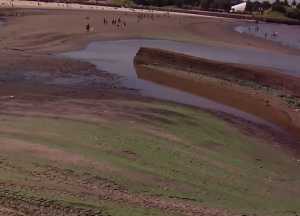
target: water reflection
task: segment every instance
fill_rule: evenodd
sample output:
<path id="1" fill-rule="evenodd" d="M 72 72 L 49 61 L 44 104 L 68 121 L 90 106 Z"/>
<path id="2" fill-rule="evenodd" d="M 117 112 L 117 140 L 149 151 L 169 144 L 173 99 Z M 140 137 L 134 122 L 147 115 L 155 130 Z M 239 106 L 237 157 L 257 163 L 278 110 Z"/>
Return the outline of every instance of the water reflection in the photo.
<path id="1" fill-rule="evenodd" d="M 257 24 L 244 24 L 246 25 L 236 27 L 235 30 L 242 34 L 244 33 L 269 40 L 275 41 L 287 46 L 300 49 L 300 27 L 298 26 L 294 26 L 283 24 L 264 23 L 261 23 Z"/>
<path id="2" fill-rule="evenodd" d="M 237 63 L 241 63 L 266 66 L 279 69 L 283 72 L 296 74 L 300 72 L 300 56 L 295 56 L 283 54 L 272 54 L 252 49 L 243 49 L 239 48 L 230 49 L 226 49 L 222 47 L 218 47 L 203 45 L 197 45 L 189 43 L 184 43 L 172 41 L 158 40 L 136 39 L 132 40 L 106 41 L 98 42 L 94 42 L 90 44 L 83 50 L 75 52 L 65 53 L 64 56 L 70 57 L 87 61 L 96 65 L 98 69 L 121 75 L 123 77 L 122 84 L 127 87 L 140 90 L 143 95 L 161 99 L 173 101 L 186 104 L 225 112 L 248 119 L 248 120 L 264 122 L 263 120 L 259 119 L 254 116 L 233 107 L 224 104 L 220 101 L 216 100 L 211 100 L 204 97 L 200 97 L 188 91 L 158 82 L 150 79 L 146 79 L 141 76 L 138 77 L 134 67 L 133 60 L 140 47 L 146 47 L 159 48 L 214 60 Z"/>
<path id="3" fill-rule="evenodd" d="M 230 85 L 226 84 L 224 85 L 222 82 L 210 81 L 204 78 L 198 79 L 193 75 L 189 75 L 187 74 L 183 76 L 165 71 L 164 69 L 158 69 L 143 65 L 136 65 L 136 70 L 139 78 L 144 80 L 148 80 L 156 83 L 160 85 L 168 86 L 175 89 L 185 92 L 188 92 L 194 95 L 197 95 L 203 98 L 209 98 L 209 99 L 237 109 L 244 112 L 252 114 L 268 121 L 285 127 L 286 128 L 290 128 L 293 126 L 289 116 L 279 108 L 275 106 L 271 106 L 267 104 L 265 98 L 260 96 L 256 94 L 252 94 L 247 91 L 240 91 Z M 246 118 L 242 114 L 241 117 Z"/>

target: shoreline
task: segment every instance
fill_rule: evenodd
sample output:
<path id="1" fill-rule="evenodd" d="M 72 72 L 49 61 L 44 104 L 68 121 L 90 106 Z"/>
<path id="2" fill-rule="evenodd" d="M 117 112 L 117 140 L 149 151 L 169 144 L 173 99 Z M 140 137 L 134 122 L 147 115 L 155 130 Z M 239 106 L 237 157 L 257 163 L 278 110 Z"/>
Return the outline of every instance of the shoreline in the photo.
<path id="1" fill-rule="evenodd" d="M 145 6 L 135 5 L 129 7 L 111 3 L 105 3 L 99 2 L 95 3 L 91 2 L 86 2 L 83 4 L 79 1 L 73 0 L 66 4 L 58 2 L 51 3 L 46 0 L 40 1 L 22 1 L 18 0 L 18 6 L 29 8 L 35 7 L 38 2 L 38 6 L 42 6 L 47 9 L 52 9 L 54 4 L 57 7 L 55 8 L 64 7 L 72 9 L 75 8 L 95 10 L 102 9 L 130 11 L 150 12 L 167 13 L 171 13 L 174 15 L 179 15 L 210 17 L 216 18 L 231 19 L 243 20 L 254 21 L 260 21 L 270 23 L 284 24 L 291 25 L 300 25 L 300 20 L 285 18 L 287 19 L 277 18 L 272 18 L 256 16 L 249 14 L 244 14 L 224 12 L 199 10 L 186 8 L 168 7 Z M 1 0 L 5 3 L 7 0 Z M 8 5 L 10 3 L 6 3 Z"/>
<path id="2" fill-rule="evenodd" d="M 42 47 L 38 46 L 39 49 L 42 48 L 41 51 L 36 52 L 37 48 L 34 48 L 32 52 L 33 59 L 38 58 L 33 63 L 27 64 L 24 61 L 22 55 L 27 55 L 26 46 L 23 51 L 21 47 L 20 50 L 16 50 L 20 48 L 10 48 L 11 55 L 16 56 L 21 56 L 19 64 L 18 61 L 16 65 L 25 65 L 29 66 L 29 70 L 39 65 L 40 60 L 48 61 L 48 54 L 50 57 L 49 62 L 45 66 L 49 65 L 51 70 L 51 63 L 58 59 L 64 64 L 65 60 L 67 62 L 77 62 L 79 65 L 75 67 L 75 68 L 82 64 L 81 61 L 74 60 L 57 57 L 56 55 L 64 52 L 76 50 L 81 49 L 86 46 L 90 43 L 94 41 L 109 40 L 121 40 L 137 38 L 145 38 L 144 36 L 136 37 L 138 36 L 129 35 L 125 36 L 121 35 L 114 35 L 112 39 L 111 35 L 104 35 L 98 36 L 99 33 L 93 33 L 87 34 L 83 32 L 76 36 L 75 41 L 70 43 L 52 47 L 49 51 Z M 55 10 L 45 10 L 46 14 L 38 15 L 33 15 L 39 17 L 52 15 L 58 12 Z M 10 28 L 10 25 L 15 25 L 19 22 L 14 18 L 9 18 L 7 22 L 8 22 L 6 27 Z M 237 24 L 231 24 L 227 26 L 225 24 L 225 30 L 228 31 L 228 30 L 232 31 L 232 34 L 240 34 L 233 31 L 232 27 L 240 24 L 236 23 Z M 94 65 L 88 66 L 88 63 L 84 63 L 83 66 L 84 67 L 96 68 Z M 253 38 L 253 40 L 251 36 L 251 40 L 256 41 L 260 43 L 260 39 Z M 70 15 L 75 14 L 80 11 L 72 11 Z M 161 37 L 154 38 L 149 36 L 149 39 L 155 40 Z M 179 39 L 174 39 L 179 41 L 183 41 Z M 202 17 L 203 19 L 207 19 L 206 17 Z M 26 45 L 26 42 L 22 42 L 22 43 Z M 26 18 L 29 15 L 25 15 Z M 62 43 L 59 40 L 58 43 Z M 213 20 L 209 18 L 208 20 Z M 51 43 L 51 38 L 49 40 Z M 30 9 L 28 12 L 30 13 Z M 26 68 L 24 68 L 26 72 Z"/>
<path id="3" fill-rule="evenodd" d="M 146 18 L 138 22 L 135 14 L 126 14 L 118 12 L 64 11 L 52 10 L 30 16 L 30 10 L 22 10 L 19 17 L 8 17 L 7 25 L 0 29 L 0 120 L 1 149 L 0 162 L 0 213 L 9 211 L 14 215 L 22 214 L 51 216 L 74 215 L 156 215 L 208 216 L 267 215 L 282 216 L 288 209 L 298 211 L 300 202 L 289 195 L 300 196 L 299 179 L 300 141 L 289 134 L 227 114 L 143 96 L 136 90 L 122 87 L 119 76 L 96 68 L 94 64 L 58 56 L 56 54 L 82 48 L 92 41 L 145 37 L 169 39 L 197 43 L 223 45 L 229 47 L 240 46 L 246 48 L 259 47 L 268 51 L 291 53 L 295 51 L 270 43 L 250 38 L 244 38 L 230 30 L 234 22 L 207 18 L 179 17 L 164 17 Z M 102 24 L 104 17 L 111 19 L 119 16 L 127 23 L 126 29 Z M 88 21 L 95 28 L 95 32 L 86 33 L 85 26 Z"/>
<path id="4" fill-rule="evenodd" d="M 189 25 L 185 26 L 183 31 L 187 31 L 194 34 L 186 38 L 178 38 L 174 35 L 165 36 L 146 34 L 138 35 L 135 33 L 132 35 L 125 33 L 125 35 L 115 35 L 115 31 L 113 36 L 112 34 L 106 35 L 101 34 L 101 30 L 95 29 L 96 30 L 82 37 L 84 35 L 78 35 L 72 39 L 78 40 L 71 43 L 68 42 L 65 46 L 55 46 L 55 49 L 50 49 L 49 52 L 56 53 L 68 52 L 82 49 L 90 43 L 94 41 L 111 40 L 130 39 L 141 38 L 173 40 L 176 41 L 193 43 L 217 45 L 227 48 L 234 47 L 246 47 L 251 49 L 266 50 L 273 52 L 277 52 L 300 55 L 300 49 L 288 47 L 273 41 L 267 41 L 263 39 L 249 35 L 242 35 L 234 30 L 235 27 L 246 22 L 245 20 L 237 20 L 225 19 L 225 20 L 214 17 L 206 16 L 200 16 L 192 17 L 175 14 L 171 17 L 180 24 L 185 25 L 184 21 L 180 21 L 181 19 L 191 22 Z M 69 10 L 68 8 L 58 9 L 55 8 L 51 9 L 25 8 L 19 7 L 10 10 L 23 11 L 27 11 L 24 17 L 30 16 L 31 11 L 35 12 L 41 10 L 42 14 L 37 13 L 33 16 L 47 16 L 51 17 L 51 14 L 56 14 L 64 16 L 63 13 L 72 14 L 91 14 L 91 23 L 93 27 L 93 16 L 97 17 L 98 16 L 103 17 L 95 11 L 87 9 L 88 10 L 79 10 L 81 9 Z M 199 31 L 198 25 L 204 24 L 201 22 L 197 23 L 198 18 L 199 20 L 207 20 L 203 23 L 211 22 L 217 25 L 215 26 L 222 26 L 221 32 L 226 34 L 222 37 L 217 35 L 207 34 L 207 32 Z M 123 16 L 136 17 L 137 12 L 128 10 L 122 11 L 116 10 L 102 10 L 103 15 L 118 14 Z M 21 19 L 21 17 L 10 17 L 8 16 L 6 20 L 7 25 L 15 25 L 15 19 Z M 159 17 L 163 18 L 164 13 L 157 13 Z M 227 34 L 232 40 L 225 39 Z M 80 34 L 84 33 L 83 26 Z M 41 46 L 42 52 L 47 52 L 47 50 L 43 50 Z M 151 22 L 147 21 L 147 24 L 152 24 Z M 27 25 L 32 25 L 32 23 L 27 23 Z M 152 14 L 147 12 L 144 14 Z M 165 21 L 169 19 L 165 17 Z M 194 24 L 192 20 L 196 20 Z M 253 21 L 247 21 L 251 23 Z M 195 26 L 189 26 L 190 24 Z M 35 35 L 31 36 L 35 38 Z M 100 22 L 101 25 L 102 20 Z"/>
<path id="5" fill-rule="evenodd" d="M 129 89 L 127 90 L 117 84 L 119 78 L 107 72 L 96 70 L 95 65 L 90 64 L 85 62 L 71 59 L 58 57 L 57 54 L 81 49 L 87 46 L 87 44 L 97 41 L 106 40 L 122 40 L 138 38 L 146 38 L 143 36 L 137 37 L 137 35 L 118 35 L 119 32 L 113 32 L 113 35 L 98 35 L 101 33 L 85 33 L 83 29 L 72 38 L 75 40 L 66 44 L 62 43 L 61 39 L 54 41 L 57 45 L 50 48 L 38 45 L 35 49 L 27 49 L 28 43 L 26 40 L 21 42 L 17 41 L 11 44 L 21 44 L 24 48 L 18 46 L 14 47 L 10 45 L 6 45 L 8 49 L 0 52 L 0 56 L 8 55 L 1 59 L 4 60 L 5 64 L 0 64 L 0 69 L 10 71 L 20 71 L 22 67 L 23 72 L 30 71 L 42 72 L 35 69 L 43 65 L 43 70 L 48 73 L 52 73 L 57 70 L 63 70 L 54 76 L 65 76 L 64 73 L 73 73 L 75 68 L 78 72 L 79 75 L 83 70 L 94 71 L 89 74 L 97 74 L 102 80 L 101 76 L 108 77 L 112 81 L 109 81 L 105 88 L 106 93 L 98 95 L 92 93 L 91 98 L 111 97 L 127 97 L 129 92 L 129 99 L 132 97 L 140 100 L 144 97 L 136 95 L 135 90 Z M 81 96 L 77 94 L 80 94 L 87 96 L 92 89 L 85 86 L 79 86 L 72 90 L 68 91 L 58 86 L 49 91 L 46 87 L 41 86 L 38 88 L 45 89 L 41 92 L 47 97 L 52 95 L 53 93 L 63 95 L 69 97 L 72 95 Z M 55 10 L 45 10 L 44 14 L 25 15 L 24 18 L 29 17 L 29 24 L 34 25 L 34 21 L 31 19 L 36 17 L 34 16 L 52 18 L 56 14 L 65 17 L 69 16 L 60 13 L 63 11 L 59 11 Z M 7 23 L 0 33 L 0 36 L 9 28 L 8 35 L 10 31 L 9 27 L 23 25 L 19 22 L 22 17 L 8 17 Z M 240 35 L 232 29 L 234 25 L 239 25 L 239 23 L 233 23 L 229 22 L 224 28 L 226 34 Z M 260 43 L 265 41 L 250 36 L 245 37 L 255 43 L 262 44 Z M 277 48 L 282 46 L 271 42 L 270 45 L 272 47 L 271 52 L 277 52 Z M 71 17 L 78 13 L 82 15 L 82 11 L 72 11 L 64 10 L 65 13 L 69 12 Z M 2 91 L 2 95 L 14 93 L 6 93 L 14 90 L 8 86 L 7 86 L 5 87 L 11 91 Z M 294 53 L 295 50 L 285 47 L 286 52 L 290 53 L 290 52 Z M 47 36 L 45 45 L 54 40 Z M 189 43 L 203 43 L 202 39 L 199 40 L 201 41 L 193 42 L 193 40 L 189 40 Z M 149 39 L 157 40 L 162 37 L 160 36 L 155 37 L 149 37 Z M 84 11 L 83 15 L 88 14 L 92 17 L 91 11 Z M 214 19 L 202 17 L 207 22 L 213 21 Z M 71 65 L 69 69 L 64 70 L 65 65 Z M 31 13 L 31 9 L 25 9 L 26 13 Z M 30 96 L 32 90 L 26 87 Z M 28 62 L 28 59 L 27 55 L 30 55 L 31 62 Z M 33 34 L 33 38 L 38 38 L 39 34 L 37 35 Z M 99 91 L 105 90 L 99 85 Z M 86 93 L 78 93 L 85 89 Z M 174 38 L 175 40 L 182 41 L 180 38 Z M 115 11 L 111 13 L 123 14 Z M 14 59 L 12 64 L 11 60 L 13 55 Z M 169 36 L 162 39 L 168 40 Z M 30 38 L 31 34 L 25 37 Z M 66 40 L 64 35 L 62 40 Z M 14 64 L 14 67 L 8 66 Z M 151 100 L 157 100 L 155 99 L 148 98 Z M 16 9 L 21 11 L 24 9 Z M 39 25 L 34 28 L 41 27 Z M 228 42 L 225 46 L 229 46 Z M 246 47 L 250 49 L 254 47 Z M 135 20 L 135 15 L 132 16 Z M 107 10 L 106 13 L 110 14 Z"/>
<path id="6" fill-rule="evenodd" d="M 299 78 L 274 72 L 260 68 L 251 68 L 246 65 L 231 64 L 218 61 L 214 61 L 192 56 L 164 50 L 149 48 L 141 48 L 137 54 L 134 60 L 138 76 L 143 79 L 168 86 L 207 98 L 249 113 L 273 123 L 282 128 L 287 132 L 292 134 L 299 140 L 300 125 L 299 121 L 300 101 L 296 99 L 299 97 L 300 89 L 298 85 Z M 290 101 L 290 97 L 294 97 L 294 101 Z M 286 100 L 287 96 L 289 100 Z"/>

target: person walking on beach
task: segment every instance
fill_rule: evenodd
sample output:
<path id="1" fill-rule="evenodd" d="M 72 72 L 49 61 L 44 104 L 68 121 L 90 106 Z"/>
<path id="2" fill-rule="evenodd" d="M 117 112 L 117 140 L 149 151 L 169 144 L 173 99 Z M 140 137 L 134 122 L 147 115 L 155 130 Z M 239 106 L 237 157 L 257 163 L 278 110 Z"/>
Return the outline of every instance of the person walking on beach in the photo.
<path id="1" fill-rule="evenodd" d="M 278 34 L 278 32 L 273 32 L 272 35 L 273 38 L 277 38 Z"/>
<path id="2" fill-rule="evenodd" d="M 86 31 L 89 32 L 90 32 L 90 24 L 88 22 L 86 26 Z"/>

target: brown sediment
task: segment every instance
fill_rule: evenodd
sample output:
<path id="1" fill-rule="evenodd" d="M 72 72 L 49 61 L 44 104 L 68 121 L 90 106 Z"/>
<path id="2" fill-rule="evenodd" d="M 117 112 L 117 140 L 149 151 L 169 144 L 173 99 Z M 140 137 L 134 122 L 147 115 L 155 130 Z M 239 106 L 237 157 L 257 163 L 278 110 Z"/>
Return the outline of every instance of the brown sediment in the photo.
<path id="1" fill-rule="evenodd" d="M 282 99 L 284 95 L 293 95 L 298 99 L 300 92 L 300 79 L 289 75 L 277 73 L 273 71 L 246 66 L 219 62 L 157 49 L 147 48 L 141 48 L 135 58 L 135 64 L 138 76 L 143 79 L 152 81 L 201 96 L 211 99 L 236 108 L 274 123 L 296 134 L 300 133 L 299 115 L 297 107 L 299 105 L 290 106 Z"/>
<path id="2" fill-rule="evenodd" d="M 171 18 L 162 16 L 152 19 L 146 19 L 137 24 L 136 13 L 128 13 L 116 11 L 91 11 L 47 10 L 39 11 L 27 9 L 0 9 L 12 16 L 7 17 L 6 23 L 0 30 L 0 64 L 1 78 L 0 95 L 6 96 L 11 95 L 30 98 L 30 95 L 45 99 L 60 97 L 94 97 L 102 98 L 104 94 L 113 97 L 121 94 L 123 98 L 128 92 L 123 89 L 118 88 L 117 77 L 97 70 L 93 65 L 84 62 L 56 57 L 52 55 L 63 51 L 75 50 L 84 47 L 89 41 L 126 38 L 137 38 L 144 37 L 170 39 L 200 43 L 211 43 L 230 46 L 254 47 L 272 52 L 299 53 L 299 51 L 270 42 L 250 37 L 245 37 L 232 30 L 238 21 L 232 20 L 225 20 L 203 17 L 172 16 Z M 49 85 L 40 82 L 39 77 L 43 77 L 44 72 L 48 72 L 49 79 L 61 77 L 67 79 L 71 78 L 74 74 L 85 77 L 96 76 L 99 81 L 93 86 L 83 80 L 80 84 L 72 85 L 67 88 L 63 85 Z M 110 18 L 120 16 L 127 21 L 127 27 L 123 29 L 117 29 L 111 25 L 103 26 L 103 17 Z M 27 72 L 34 72 L 35 81 L 33 86 L 30 79 L 18 79 L 18 74 L 29 76 Z M 95 31 L 91 33 L 86 33 L 85 26 L 87 15 Z"/>
<path id="3" fill-rule="evenodd" d="M 29 9 L 20 17 L 10 17 L 7 24 L 0 31 L 0 111 L 2 115 L 39 116 L 43 117 L 76 119 L 81 117 L 82 121 L 95 121 L 96 117 L 118 122 L 121 118 L 146 117 L 121 104 L 119 99 L 152 102 L 154 99 L 145 98 L 119 86 L 117 82 L 118 78 L 108 73 L 97 70 L 95 66 L 83 62 L 55 57 L 51 54 L 81 48 L 91 41 L 96 40 L 142 37 L 148 36 L 154 38 L 173 39 L 194 42 L 208 42 L 224 43 L 230 46 L 256 47 L 266 49 L 272 52 L 295 52 L 293 50 L 258 39 L 254 39 L 242 36 L 229 30 L 236 21 L 225 21 L 208 18 L 196 18 L 186 17 L 170 19 L 165 17 L 159 18 L 154 21 L 146 20 L 139 24 L 136 23 L 136 15 L 132 14 L 126 15 L 128 28 L 121 30 L 117 30 L 111 26 L 102 26 L 103 17 L 107 16 L 111 17 L 120 15 L 125 16 L 125 13 L 116 12 L 64 11 L 46 11 L 42 14 L 32 14 Z M 4 180 L 0 181 L 0 214 L 3 212 L 18 215 L 25 213 L 29 215 L 99 215 L 103 213 L 92 207 L 81 208 L 67 205 L 62 203 L 34 197 L 24 197 L 19 193 L 13 193 L 25 189 L 33 192 L 57 195 L 66 194 L 83 199 L 87 197 L 93 200 L 109 200 L 119 203 L 127 203 L 134 206 L 159 209 L 171 214 L 180 213 L 184 215 L 233 215 L 222 211 L 204 207 L 200 205 L 179 199 L 168 199 L 152 196 L 138 196 L 134 193 L 121 189 L 107 180 L 101 180 L 93 176 L 74 174 L 60 167 L 62 162 L 82 162 L 86 160 L 73 154 L 69 155 L 25 143 L 17 143 L 13 140 L 6 140 L 6 145 L 1 146 L 7 150 L 2 152 L 0 163 L 2 168 L 11 167 L 11 160 L 1 158 L 7 153 L 16 153 L 16 150 L 31 151 L 49 159 L 58 154 L 53 161 L 60 162 L 59 167 L 52 164 L 48 166 L 37 165 L 36 170 L 22 170 L 19 166 L 13 167 L 14 171 L 29 172 L 37 180 L 33 181 L 26 180 L 15 183 Z M 254 125 L 244 123 L 242 119 L 235 119 L 231 116 L 222 116 L 226 120 L 231 121 L 239 127 L 244 124 L 247 132 L 254 128 L 265 135 L 270 133 Z M 91 23 L 95 28 L 95 32 L 88 34 L 84 31 L 85 16 L 90 16 Z M 146 132 L 178 142 L 175 137 L 155 131 Z M 125 150 L 116 154 L 134 159 L 134 153 Z M 225 88 L 218 87 L 211 85 L 211 93 L 216 91 L 221 93 Z M 165 83 L 169 79 L 179 80 L 165 73 Z M 64 78 L 65 82 L 56 82 L 59 78 Z M 187 79 L 186 89 L 191 84 Z M 278 119 L 286 121 L 284 115 Z M 93 179 L 87 182 L 86 177 Z M 225 87 L 229 93 L 231 88 Z M 74 85 L 73 80 L 78 80 Z M 87 77 L 93 77 L 92 81 Z M 210 83 L 205 81 L 203 85 Z M 269 112 L 265 109 L 264 114 Z M 13 146 L 10 142 L 15 142 Z"/>
<path id="4" fill-rule="evenodd" d="M 185 70 L 189 72 L 232 81 L 247 81 L 255 83 L 262 86 L 267 86 L 276 89 L 281 89 L 287 91 L 297 97 L 300 96 L 300 78 L 290 75 L 277 72 L 273 70 L 269 70 L 253 66 L 244 65 L 231 63 L 225 63 L 223 62 L 196 57 L 164 50 L 148 48 L 141 48 L 136 56 L 135 61 L 138 64 L 148 64 L 157 66 L 170 67 L 174 69 Z"/>
<path id="5" fill-rule="evenodd" d="M 239 23 L 235 20 L 226 20 L 203 17 L 182 17 L 174 15 L 170 18 L 163 16 L 144 20 L 138 24 L 136 18 L 136 13 L 128 13 L 116 11 L 89 11 L 47 10 L 39 11 L 24 9 L 12 9 L 7 12 L 13 16 L 7 17 L 6 23 L 0 30 L 1 41 L 0 46 L 0 97 L 7 98 L 11 96 L 28 101 L 50 101 L 62 98 L 90 98 L 94 99 L 113 98 L 124 98 L 136 100 L 145 100 L 145 98 L 132 93 L 132 90 L 121 88 L 118 84 L 118 78 L 108 73 L 98 70 L 91 64 L 79 61 L 56 57 L 52 55 L 63 51 L 75 50 L 84 47 L 89 41 L 126 38 L 139 38 L 144 37 L 170 39 L 200 43 L 205 43 L 229 47 L 236 47 L 264 49 L 270 52 L 299 53 L 299 50 L 292 49 L 269 41 L 245 36 L 233 31 L 233 27 Z M 120 16 L 126 20 L 127 28 L 119 30 L 110 25 L 104 27 L 103 22 L 104 17 L 110 18 Z M 95 31 L 91 33 L 86 33 L 84 27 L 88 15 Z M 279 112 L 275 116 L 281 121 L 288 122 L 289 115 Z M 58 84 L 44 82 L 58 78 L 63 78 L 67 82 Z M 268 116 L 269 108 L 263 107 L 263 98 L 260 103 L 262 104 L 262 115 Z M 74 84 L 68 84 L 68 81 L 74 79 L 74 75 L 82 81 Z M 233 102 L 248 100 L 239 98 Z M 85 79 L 92 76 L 95 80 Z M 224 89 L 219 88 L 220 95 Z M 240 105 L 246 109 L 247 106 Z"/>
<path id="6" fill-rule="evenodd" d="M 166 16 L 155 17 L 154 20 L 146 19 L 139 23 L 137 21 L 136 13 L 129 13 L 117 11 L 91 11 L 45 10 L 37 12 L 33 10 L 16 9 L 9 11 L 13 14 L 17 13 L 22 15 L 17 17 L 9 17 L 5 26 L 1 31 L 1 40 L 0 47 L 5 49 L 18 49 L 26 53 L 35 51 L 41 53 L 50 53 L 76 49 L 84 47 L 89 41 L 96 40 L 110 40 L 124 38 L 158 38 L 199 43 L 210 43 L 216 45 L 221 45 L 231 47 L 244 47 L 261 49 L 273 52 L 295 53 L 299 54 L 299 50 L 293 49 L 268 41 L 261 39 L 243 35 L 233 30 L 236 25 L 240 23 L 238 20 L 219 19 L 207 17 L 193 17 L 173 15 L 172 17 L 164 17 Z M 118 29 L 111 25 L 103 25 L 103 18 L 105 17 L 111 20 L 113 16 L 119 16 L 127 22 L 127 28 Z M 95 30 L 88 35 L 85 30 L 86 18 L 88 15 L 90 23 Z M 1 11 L 6 9 L 0 9 Z"/>
<path id="7" fill-rule="evenodd" d="M 108 73 L 97 70 L 95 66 L 84 62 L 56 57 L 51 55 L 63 51 L 75 50 L 84 47 L 89 41 L 98 40 L 147 37 L 169 39 L 199 43 L 204 43 L 234 47 L 237 46 L 245 48 L 252 47 L 267 50 L 271 52 L 299 53 L 299 51 L 257 38 L 243 36 L 232 29 L 239 22 L 235 20 L 224 20 L 205 17 L 188 17 L 172 16 L 172 18 L 164 17 L 157 17 L 153 20 L 147 19 L 137 24 L 136 13 L 128 13 L 116 11 L 85 11 L 49 10 L 39 11 L 24 9 L 8 10 L 13 15 L 17 12 L 20 16 L 12 16 L 7 18 L 6 23 L 0 30 L 1 41 L 0 46 L 0 68 L 1 74 L 0 96 L 5 98 L 11 96 L 28 101 L 50 101 L 62 98 L 90 98 L 94 99 L 119 98 L 124 98 L 136 100 L 145 100 L 145 98 L 132 93 L 132 90 L 121 88 L 118 84 L 118 78 Z M 110 25 L 103 26 L 103 17 L 111 18 L 119 15 L 127 21 L 127 28 L 119 30 Z M 47 73 L 46 80 L 64 78 L 67 82 L 62 84 L 45 83 L 44 73 Z M 95 30 L 93 33 L 86 33 L 84 27 L 88 15 L 91 23 Z M 289 116 L 282 112 L 275 115 L 280 121 L 289 122 Z M 263 107 L 263 97 L 260 102 L 263 109 L 258 111 L 265 116 L 269 116 L 269 108 Z M 75 75 L 82 81 L 69 85 L 68 81 L 72 80 Z M 232 104 L 239 102 L 242 108 L 248 108 L 239 101 L 248 101 L 238 98 Z M 218 88 L 221 96 L 224 89 Z M 92 76 L 95 80 L 85 79 Z M 168 77 L 166 80 L 172 79 Z"/>

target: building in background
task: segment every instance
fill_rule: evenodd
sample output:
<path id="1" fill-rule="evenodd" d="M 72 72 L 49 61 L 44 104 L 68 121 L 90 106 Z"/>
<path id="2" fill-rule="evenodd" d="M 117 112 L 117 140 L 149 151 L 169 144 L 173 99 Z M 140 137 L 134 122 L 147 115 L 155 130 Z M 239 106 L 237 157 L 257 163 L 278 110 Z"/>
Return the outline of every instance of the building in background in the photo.
<path id="1" fill-rule="evenodd" d="M 231 12 L 235 13 L 239 12 L 237 13 L 241 13 L 245 12 L 247 4 L 247 2 L 241 2 L 232 6 L 231 7 L 230 13 Z"/>

